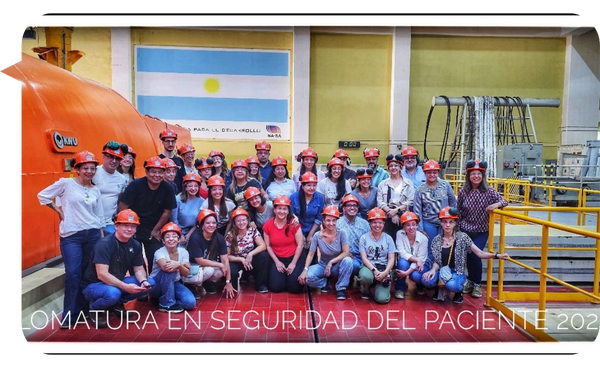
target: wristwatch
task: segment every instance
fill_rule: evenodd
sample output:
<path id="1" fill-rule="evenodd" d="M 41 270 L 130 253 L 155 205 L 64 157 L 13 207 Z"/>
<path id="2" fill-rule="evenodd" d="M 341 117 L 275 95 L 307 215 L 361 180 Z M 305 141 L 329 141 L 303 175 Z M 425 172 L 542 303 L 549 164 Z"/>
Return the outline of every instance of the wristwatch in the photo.
<path id="1" fill-rule="evenodd" d="M 304 271 L 308 271 L 308 267 L 304 267 Z"/>
<path id="2" fill-rule="evenodd" d="M 373 272 L 375 272 L 377 270 L 376 267 L 374 267 L 370 270 Z"/>
<path id="3" fill-rule="evenodd" d="M 226 280 L 226 283 L 231 283 L 231 280 Z"/>

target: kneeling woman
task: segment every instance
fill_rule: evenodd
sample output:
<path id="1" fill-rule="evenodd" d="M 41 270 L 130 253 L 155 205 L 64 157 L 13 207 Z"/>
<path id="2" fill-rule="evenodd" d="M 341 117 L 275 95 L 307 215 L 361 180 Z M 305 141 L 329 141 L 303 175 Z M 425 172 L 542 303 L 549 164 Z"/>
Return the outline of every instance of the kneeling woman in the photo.
<path id="1" fill-rule="evenodd" d="M 299 280 L 301 284 L 306 284 L 311 287 L 320 288 L 322 292 L 328 292 L 328 278 L 333 277 L 337 278 L 336 287 L 336 299 L 341 300 L 347 299 L 345 291 L 348 285 L 353 269 L 353 261 L 350 255 L 350 249 L 347 235 L 344 231 L 336 229 L 336 223 L 340 216 L 339 210 L 336 206 L 330 205 L 325 208 L 322 214 L 323 215 L 324 229 L 316 233 L 312 239 L 308 254 L 305 263 L 304 270 L 300 276 Z M 310 265 L 318 249 L 320 252 L 320 258 L 317 264 Z"/>
<path id="2" fill-rule="evenodd" d="M 172 222 L 163 226 L 161 230 L 161 236 L 164 246 L 155 252 L 154 257 L 152 271 L 150 277 L 156 281 L 156 286 L 149 295 L 153 298 L 158 298 L 159 311 L 177 313 L 193 309 L 196 305 L 196 301 L 192 292 L 181 283 L 179 282 L 180 278 L 188 275 L 190 271 L 189 254 L 186 249 L 182 247 L 178 247 L 179 241 L 182 234 L 180 227 Z"/>
<path id="3" fill-rule="evenodd" d="M 489 259 L 493 258 L 506 259 L 510 256 L 506 254 L 490 253 L 480 250 L 473 242 L 467 234 L 457 230 L 458 210 L 447 206 L 440 211 L 439 215 L 443 233 L 434 238 L 431 245 L 434 258 L 434 263 L 431 270 L 423 274 L 423 282 L 426 287 L 432 288 L 438 285 L 438 279 L 444 287 L 438 288 L 434 299 L 444 302 L 447 292 L 454 292 L 453 302 L 459 304 L 463 302 L 463 288 L 466 278 L 465 271 L 468 253 L 472 253 L 481 259 Z M 440 269 L 445 266 L 449 266 L 451 273 L 451 278 L 444 280 L 444 275 L 440 276 Z"/>
<path id="4" fill-rule="evenodd" d="M 217 215 L 213 210 L 202 209 L 198 215 L 197 230 L 192 233 L 188 243 L 188 249 L 190 257 L 192 260 L 192 268 L 196 269 L 198 276 L 183 280 L 186 282 L 193 278 L 193 284 L 197 286 L 202 285 L 208 294 L 216 294 L 216 288 L 215 282 L 219 280 L 224 276 L 226 282 L 223 292 L 229 298 L 235 296 L 236 291 L 231 284 L 231 276 L 226 243 L 224 237 L 217 232 Z M 194 263 L 200 266 L 194 267 Z"/>
<path id="5" fill-rule="evenodd" d="M 249 227 L 250 220 L 248 212 L 242 208 L 238 208 L 231 213 L 231 231 L 227 234 L 226 239 L 228 250 L 228 257 L 231 271 L 233 288 L 239 291 L 239 278 L 240 271 L 245 272 L 249 272 L 253 274 L 255 283 L 255 289 L 261 293 L 266 293 L 268 290 L 269 258 L 264 241 L 259 231 L 253 227 Z"/>
<path id="6" fill-rule="evenodd" d="M 273 262 L 270 267 L 269 278 L 269 289 L 273 292 L 280 292 L 286 290 L 291 293 L 301 293 L 304 287 L 299 283 L 298 278 L 302 270 L 302 266 L 296 266 L 304 264 L 304 260 L 302 256 L 303 244 L 304 240 L 300 225 L 293 225 L 294 216 L 290 210 L 291 203 L 288 197 L 281 195 L 276 198 L 273 202 L 275 217 L 267 221 L 263 227 L 264 237 L 268 252 Z"/>
<path id="7" fill-rule="evenodd" d="M 405 212 L 400 219 L 400 224 L 403 229 L 397 232 L 396 241 L 396 245 L 399 252 L 399 256 L 396 271 L 395 298 L 400 299 L 404 299 L 404 294 L 408 288 L 405 278 L 409 277 L 417 286 L 417 294 L 422 295 L 426 292 L 422 281 L 422 274 L 430 270 L 430 262 L 428 262 L 428 241 L 427 237 L 417 230 L 419 221 L 418 216 L 412 212 Z"/>

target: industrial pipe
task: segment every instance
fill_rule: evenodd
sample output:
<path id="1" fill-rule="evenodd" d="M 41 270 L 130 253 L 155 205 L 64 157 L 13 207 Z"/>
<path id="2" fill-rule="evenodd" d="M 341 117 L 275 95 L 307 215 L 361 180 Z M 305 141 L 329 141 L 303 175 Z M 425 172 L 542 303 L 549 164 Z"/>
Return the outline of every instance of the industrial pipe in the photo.
<path id="1" fill-rule="evenodd" d="M 545 99 L 529 98 L 525 98 L 520 100 L 522 105 L 528 105 L 531 107 L 560 107 L 560 99 Z M 495 96 L 494 106 L 519 106 L 519 104 L 514 98 L 508 97 L 501 97 Z M 448 99 L 451 106 L 461 106 L 467 104 L 467 99 L 463 97 L 449 97 Z M 447 106 L 446 100 L 442 97 L 438 96 L 434 96 L 432 99 L 432 106 Z"/>

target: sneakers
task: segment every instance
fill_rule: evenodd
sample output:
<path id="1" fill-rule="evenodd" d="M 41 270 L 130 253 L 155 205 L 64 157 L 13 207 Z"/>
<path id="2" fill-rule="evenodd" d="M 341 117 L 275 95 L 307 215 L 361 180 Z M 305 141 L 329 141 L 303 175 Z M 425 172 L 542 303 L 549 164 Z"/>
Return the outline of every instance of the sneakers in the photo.
<path id="1" fill-rule="evenodd" d="M 366 293 L 362 293 L 361 296 L 361 298 L 365 300 L 369 300 L 370 298 L 370 294 Z"/>
<path id="2" fill-rule="evenodd" d="M 474 288 L 474 285 L 472 281 L 467 279 L 463 287 L 463 293 L 468 294 L 472 292 Z"/>
<path id="3" fill-rule="evenodd" d="M 427 292 L 426 288 L 422 287 L 417 287 L 416 294 L 420 296 L 425 295 Z"/>
<path id="4" fill-rule="evenodd" d="M 184 311 L 184 309 L 178 304 L 176 303 L 172 305 L 167 307 L 161 306 L 159 306 L 158 310 L 161 312 L 180 313 Z"/>
<path id="5" fill-rule="evenodd" d="M 481 286 L 480 284 L 475 284 L 472 291 L 471 296 L 475 298 L 479 298 L 482 297 L 482 293 Z"/>
<path id="6" fill-rule="evenodd" d="M 336 299 L 339 300 L 344 300 L 346 299 L 346 295 L 345 290 L 338 290 L 336 294 Z"/>
<path id="7" fill-rule="evenodd" d="M 202 284 L 207 294 L 216 294 L 217 290 L 216 285 L 214 282 L 207 281 Z"/>
<path id="8" fill-rule="evenodd" d="M 464 303 L 463 302 L 463 294 L 461 293 L 455 293 L 454 297 L 453 298 L 453 303 L 458 304 Z"/>
<path id="9" fill-rule="evenodd" d="M 324 286 L 326 287 L 321 288 L 321 293 L 328 293 L 330 290 L 328 285 Z"/>
<path id="10" fill-rule="evenodd" d="M 267 293 L 268 291 L 268 287 L 265 285 L 261 285 L 260 287 L 259 285 L 258 292 L 261 293 Z"/>
<path id="11" fill-rule="evenodd" d="M 147 302 L 148 300 L 148 295 L 144 295 L 139 297 L 138 296 L 137 301 L 143 302 Z"/>
<path id="12" fill-rule="evenodd" d="M 404 291 L 397 290 L 399 291 L 395 291 L 394 295 L 396 299 L 403 299 L 405 298 L 405 294 Z"/>
<path id="13" fill-rule="evenodd" d="M 103 310 L 96 310 L 94 311 L 90 311 L 90 312 L 89 316 L 93 326 L 98 329 L 102 328 L 106 328 L 108 327 L 107 316 L 108 315 L 107 311 Z"/>

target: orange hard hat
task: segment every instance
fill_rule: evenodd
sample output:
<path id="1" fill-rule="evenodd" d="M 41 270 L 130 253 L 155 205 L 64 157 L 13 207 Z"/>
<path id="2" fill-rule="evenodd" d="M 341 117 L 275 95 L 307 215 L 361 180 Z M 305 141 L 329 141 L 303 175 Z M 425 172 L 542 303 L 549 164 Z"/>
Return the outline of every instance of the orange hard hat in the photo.
<path id="1" fill-rule="evenodd" d="M 411 146 L 406 146 L 401 152 L 402 156 L 418 156 L 418 152 L 415 148 Z"/>
<path id="2" fill-rule="evenodd" d="M 356 175 L 357 179 L 368 178 L 372 178 L 373 176 L 373 170 L 370 168 L 360 168 L 356 171 Z"/>
<path id="3" fill-rule="evenodd" d="M 134 147 L 128 146 L 128 150 L 127 154 L 131 154 L 132 155 L 134 159 L 138 156 L 137 155 L 133 148 Z"/>
<path id="4" fill-rule="evenodd" d="M 73 166 L 76 167 L 82 164 L 87 163 L 93 163 L 98 166 L 98 161 L 93 153 L 90 152 L 86 150 L 81 152 L 77 154 L 75 158 L 75 162 Z"/>
<path id="5" fill-rule="evenodd" d="M 380 156 L 380 152 L 378 148 L 365 148 L 365 151 L 364 149 L 363 154 L 365 158 L 370 157 L 378 157 Z"/>
<path id="6" fill-rule="evenodd" d="M 441 169 L 439 163 L 433 160 L 428 160 L 428 161 L 424 163 L 423 168 L 422 168 L 424 172 L 431 171 L 440 171 Z"/>
<path id="7" fill-rule="evenodd" d="M 199 213 L 197 217 L 197 220 L 200 225 L 208 216 L 213 216 L 216 218 L 217 218 L 217 214 L 213 211 L 209 209 L 202 209 Z"/>
<path id="8" fill-rule="evenodd" d="M 157 156 L 154 156 L 147 160 L 144 165 L 144 168 L 148 169 L 149 168 L 156 168 L 165 169 L 165 167 L 163 162 L 161 158 Z"/>
<path id="9" fill-rule="evenodd" d="M 285 195 L 282 194 L 282 195 L 277 196 L 273 201 L 273 206 L 275 206 L 284 205 L 289 207 L 291 206 L 291 202 L 289 198 Z"/>
<path id="10" fill-rule="evenodd" d="M 308 157 L 312 157 L 316 159 L 318 158 L 318 156 L 315 150 L 309 147 L 308 147 L 301 152 L 300 157 L 303 158 Z"/>
<path id="11" fill-rule="evenodd" d="M 271 146 L 268 142 L 264 141 L 262 141 L 255 144 L 255 149 L 256 151 L 261 150 L 271 151 Z"/>
<path id="12" fill-rule="evenodd" d="M 469 160 L 466 165 L 466 172 L 468 172 L 474 170 L 478 170 L 484 173 L 486 172 L 488 166 L 486 161 L 473 160 Z"/>
<path id="13" fill-rule="evenodd" d="M 175 162 L 175 161 L 169 158 L 163 158 L 162 161 L 163 166 L 165 169 L 170 168 L 179 168 Z"/>
<path id="14" fill-rule="evenodd" d="M 167 232 L 176 232 L 180 237 L 182 234 L 180 227 L 176 224 L 172 222 L 169 222 L 163 226 L 161 230 L 160 235 L 161 239 Z"/>
<path id="15" fill-rule="evenodd" d="M 284 158 L 280 156 L 276 156 L 276 157 L 272 159 L 271 164 L 273 167 L 276 166 L 287 166 L 287 160 Z"/>
<path id="16" fill-rule="evenodd" d="M 260 164 L 257 157 L 255 156 L 250 156 L 245 160 L 247 164 L 255 164 L 260 165 Z"/>
<path id="17" fill-rule="evenodd" d="M 345 150 L 341 149 L 339 149 L 335 151 L 334 156 L 335 157 L 342 159 L 346 159 L 350 157 L 349 156 L 348 154 Z"/>
<path id="18" fill-rule="evenodd" d="M 250 187 L 246 189 L 245 194 L 245 199 L 248 200 L 253 197 L 261 194 L 260 190 L 254 187 Z"/>
<path id="19" fill-rule="evenodd" d="M 196 159 L 194 165 L 197 170 L 200 170 L 213 167 L 213 162 L 212 158 L 209 158 L 201 157 Z"/>
<path id="20" fill-rule="evenodd" d="M 316 175 L 314 173 L 310 172 L 305 172 L 301 177 L 301 183 L 318 183 L 318 179 Z"/>
<path id="21" fill-rule="evenodd" d="M 249 214 L 248 213 L 245 209 L 241 208 L 238 208 L 231 212 L 231 218 L 232 220 L 241 215 L 245 216 L 249 218 Z"/>
<path id="22" fill-rule="evenodd" d="M 195 148 L 191 145 L 186 143 L 187 144 L 183 144 L 181 148 L 179 148 L 178 153 L 179 155 L 183 155 L 190 152 L 195 152 Z"/>
<path id="23" fill-rule="evenodd" d="M 231 168 L 232 170 L 239 167 L 242 167 L 246 169 L 248 168 L 248 165 L 245 160 L 239 159 L 237 160 L 236 160 L 231 164 Z"/>
<path id="24" fill-rule="evenodd" d="M 389 167 L 390 163 L 395 162 L 399 164 L 401 167 L 404 163 L 404 160 L 402 156 L 400 154 L 392 155 L 394 154 L 389 154 L 386 158 L 386 163 Z"/>
<path id="25" fill-rule="evenodd" d="M 383 210 L 377 207 L 374 208 L 368 212 L 368 221 L 379 219 L 385 220 L 386 218 L 386 216 Z"/>
<path id="26" fill-rule="evenodd" d="M 225 186 L 225 182 L 223 178 L 220 176 L 218 175 L 214 175 L 210 177 L 207 182 L 207 186 L 211 187 L 212 186 Z"/>
<path id="27" fill-rule="evenodd" d="M 323 216 L 331 216 L 335 217 L 339 219 L 340 215 L 340 213 L 338 207 L 334 205 L 330 205 L 325 207 L 322 213 Z"/>
<path id="28" fill-rule="evenodd" d="M 348 194 L 344 196 L 342 200 L 342 206 L 344 206 L 349 202 L 354 202 L 357 204 L 359 204 L 360 203 L 358 198 L 354 195 L 352 194 Z"/>
<path id="29" fill-rule="evenodd" d="M 224 160 L 225 156 L 221 151 L 213 150 L 211 150 L 208 156 L 211 157 L 211 158 L 215 156 L 219 156 L 223 158 Z"/>
<path id="30" fill-rule="evenodd" d="M 328 170 L 333 166 L 339 165 L 340 166 L 343 168 L 345 165 L 343 161 L 341 159 L 337 158 L 333 158 L 328 162 L 327 167 Z"/>
<path id="31" fill-rule="evenodd" d="M 178 136 L 176 132 L 170 129 L 166 129 L 160 133 L 159 136 L 160 139 L 163 140 L 166 138 L 170 137 L 171 138 L 177 139 Z"/>
<path id="32" fill-rule="evenodd" d="M 138 215 L 132 210 L 130 209 L 125 209 L 118 213 L 117 217 L 115 221 L 115 224 L 132 224 L 139 225 L 140 223 Z"/>
<path id="33" fill-rule="evenodd" d="M 198 183 L 199 184 L 201 184 L 201 177 L 196 173 L 190 173 L 186 175 L 185 175 L 182 181 L 182 183 L 185 183 L 189 181 L 194 181 Z"/>
<path id="34" fill-rule="evenodd" d="M 118 142 L 114 141 L 109 141 L 103 148 L 102 154 L 106 154 L 122 159 L 124 158 L 124 153 L 121 147 Z"/>
<path id="35" fill-rule="evenodd" d="M 400 219 L 400 225 L 402 225 L 406 222 L 411 221 L 415 221 L 418 223 L 420 220 L 418 216 L 415 213 L 408 211 L 404 213 L 403 213 Z"/>
<path id="36" fill-rule="evenodd" d="M 438 214 L 439 219 L 457 219 L 459 218 L 458 214 L 459 214 L 458 210 L 455 208 L 451 208 L 450 206 L 446 206 L 440 211 L 439 216 Z"/>

